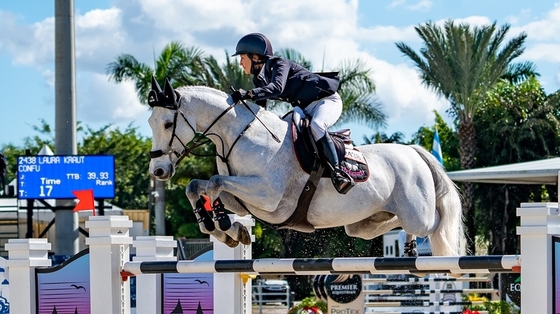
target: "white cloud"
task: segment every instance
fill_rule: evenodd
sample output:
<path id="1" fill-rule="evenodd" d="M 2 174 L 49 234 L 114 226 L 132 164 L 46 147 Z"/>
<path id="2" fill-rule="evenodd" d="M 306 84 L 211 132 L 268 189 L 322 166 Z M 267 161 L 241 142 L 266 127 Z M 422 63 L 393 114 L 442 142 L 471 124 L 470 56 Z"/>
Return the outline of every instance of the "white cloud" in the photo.
<path id="1" fill-rule="evenodd" d="M 36 67 L 46 64 L 52 60 L 54 53 L 54 18 L 49 18 L 37 23 L 30 25 L 20 24 L 18 19 L 10 13 L 0 11 L 0 27 L 2 31 L 0 35 L 0 49 L 8 51 L 11 55 L 14 64 L 32 66 Z"/>
<path id="2" fill-rule="evenodd" d="M 433 6 L 433 1 L 429 0 L 422 0 L 417 3 L 409 6 L 407 8 L 414 11 L 425 10 L 427 10 Z"/>
<path id="3" fill-rule="evenodd" d="M 484 16 L 467 16 L 469 17 L 453 19 L 454 23 L 457 25 L 464 23 L 469 25 L 472 27 L 478 27 L 487 25 L 491 25 L 493 22 L 488 17 Z M 437 23 L 443 25 L 443 23 L 448 20 L 441 20 Z"/>
<path id="4" fill-rule="evenodd" d="M 140 103 L 136 94 L 134 84 L 127 81 L 117 84 L 108 81 L 108 76 L 100 74 L 89 74 L 88 77 L 81 80 L 82 84 L 78 86 L 79 95 L 77 97 L 78 108 L 80 113 L 79 117 L 84 121 L 101 122 L 121 124 L 128 124 L 130 121 L 139 119 L 148 111 L 148 107 Z"/>
<path id="5" fill-rule="evenodd" d="M 531 40 L 540 41 L 551 41 L 558 42 L 559 40 L 558 34 L 560 34 L 560 6 L 556 5 L 554 9 L 547 13 L 546 17 L 542 19 L 531 22 L 525 25 L 519 26 L 511 29 L 513 33 L 520 33 L 521 31 L 525 31 Z"/>
<path id="6" fill-rule="evenodd" d="M 393 8 L 402 7 L 408 10 L 415 11 L 424 11 L 430 9 L 433 5 L 433 1 L 431 0 L 420 0 L 417 2 L 412 4 L 408 4 L 406 0 L 393 0 L 388 6 L 389 8 Z"/>
<path id="7" fill-rule="evenodd" d="M 560 40 L 556 43 L 548 43 L 550 44 L 545 43 L 533 45 L 530 48 L 526 49 L 522 56 L 524 60 L 525 59 L 533 61 L 533 62 L 542 61 L 553 63 L 560 63 Z"/>
<path id="8" fill-rule="evenodd" d="M 449 107 L 448 102 L 443 99 L 438 98 L 435 93 L 427 89 L 421 83 L 418 77 L 418 72 L 406 65 L 402 64 L 394 65 L 381 60 L 373 61 L 375 69 L 374 76 L 377 88 L 377 95 L 384 105 L 388 118 L 387 124 L 393 128 L 397 125 L 399 130 L 410 133 L 417 130 L 423 124 L 433 124 L 435 117 L 433 113 L 434 109 L 445 116 L 444 111 Z"/>
<path id="9" fill-rule="evenodd" d="M 261 32 L 269 36 L 275 49 L 294 48 L 312 61 L 316 70 L 335 68 L 343 61 L 361 58 L 372 68 L 379 100 L 383 103 L 390 128 L 396 127 L 408 136 L 422 124 L 432 124 L 434 118 L 432 110 L 436 109 L 443 115 L 449 104 L 421 85 L 416 71 L 394 47 L 394 42 L 405 42 L 415 49 L 421 42 L 412 25 L 392 26 L 383 23 L 361 28 L 358 23 L 358 0 L 308 0 L 304 1 L 282 0 L 268 1 L 265 6 L 261 0 L 223 0 L 201 1 L 145 0 L 129 1 L 121 0 L 109 9 L 99 9 L 75 15 L 76 53 L 78 119 L 86 124 L 101 125 L 112 123 L 125 127 L 132 121 L 143 127 L 147 126 L 148 109 L 139 103 L 133 84 L 108 82 L 105 69 L 119 54 L 129 53 L 150 66 L 163 47 L 171 41 L 182 41 L 185 45 L 198 47 L 221 62 L 225 59 L 224 50 L 232 53 L 239 38 L 248 32 Z M 54 90 L 54 18 L 49 18 L 33 24 L 26 24 L 11 13 L 0 11 L 0 50 L 11 54 L 14 63 L 35 67 L 44 78 L 47 86 Z M 523 58 L 534 61 L 560 62 L 560 41 L 557 36 L 560 32 L 560 7 L 557 6 L 541 19 L 511 28 L 510 35 L 526 31 L 535 45 L 524 53 Z M 388 5 L 394 8 L 410 10 L 425 10 L 433 5 L 433 0 L 394 0 Z M 454 20 L 476 26 L 488 25 L 494 21 L 485 16 L 469 16 Z M 511 16 L 512 21 L 527 20 L 526 16 Z M 447 20 L 441 19 L 434 23 L 441 25 Z M 383 56 L 377 49 L 388 49 Z M 557 83 L 560 82 L 560 74 L 556 74 Z"/>
<path id="10" fill-rule="evenodd" d="M 399 41 L 414 42 L 420 42 L 420 39 L 417 34 L 415 30 L 413 25 L 402 27 L 380 25 L 365 29 L 363 28 L 359 29 L 359 33 L 357 39 L 374 43 L 391 43 Z"/>

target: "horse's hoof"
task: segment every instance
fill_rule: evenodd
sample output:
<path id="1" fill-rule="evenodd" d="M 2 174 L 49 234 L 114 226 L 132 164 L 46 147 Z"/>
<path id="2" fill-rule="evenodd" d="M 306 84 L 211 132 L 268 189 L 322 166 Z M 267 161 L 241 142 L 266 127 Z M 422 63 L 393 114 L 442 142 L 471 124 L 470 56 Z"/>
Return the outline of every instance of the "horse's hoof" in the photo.
<path id="1" fill-rule="evenodd" d="M 251 236 L 248 230 L 245 226 L 241 225 L 238 230 L 238 233 L 237 238 L 242 244 L 246 245 L 250 245 L 252 241 Z"/>
<path id="2" fill-rule="evenodd" d="M 239 241 L 235 240 L 229 236 L 227 236 L 227 238 L 225 242 L 224 242 L 228 247 L 233 248 L 237 247 L 239 245 Z"/>

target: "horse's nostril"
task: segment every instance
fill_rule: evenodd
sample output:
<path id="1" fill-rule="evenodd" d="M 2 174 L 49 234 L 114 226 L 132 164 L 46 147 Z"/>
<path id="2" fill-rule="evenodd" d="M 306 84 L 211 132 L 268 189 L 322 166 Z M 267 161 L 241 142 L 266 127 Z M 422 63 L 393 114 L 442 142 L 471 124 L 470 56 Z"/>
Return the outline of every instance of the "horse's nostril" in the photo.
<path id="1" fill-rule="evenodd" d="M 163 176 L 164 174 L 164 170 L 162 168 L 158 168 L 154 171 L 154 175 L 158 177 Z"/>

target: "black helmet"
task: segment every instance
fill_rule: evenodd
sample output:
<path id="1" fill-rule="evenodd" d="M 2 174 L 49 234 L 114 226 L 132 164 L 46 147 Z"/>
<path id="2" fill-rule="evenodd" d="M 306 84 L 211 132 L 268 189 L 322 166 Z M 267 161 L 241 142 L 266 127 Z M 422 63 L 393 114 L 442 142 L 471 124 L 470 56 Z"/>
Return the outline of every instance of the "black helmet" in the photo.
<path id="1" fill-rule="evenodd" d="M 237 44 L 236 48 L 236 52 L 233 56 L 241 54 L 256 54 L 269 57 L 273 56 L 273 49 L 271 43 L 265 35 L 258 33 L 251 33 L 242 37 Z"/>

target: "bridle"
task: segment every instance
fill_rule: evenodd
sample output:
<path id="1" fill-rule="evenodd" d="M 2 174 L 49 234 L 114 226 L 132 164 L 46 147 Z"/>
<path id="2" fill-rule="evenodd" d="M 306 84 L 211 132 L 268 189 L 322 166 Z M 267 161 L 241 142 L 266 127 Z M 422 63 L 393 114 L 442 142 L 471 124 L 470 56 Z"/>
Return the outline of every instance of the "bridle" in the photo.
<path id="1" fill-rule="evenodd" d="M 194 149 L 203 145 L 211 141 L 207 137 L 208 135 L 213 134 L 219 137 L 223 145 L 223 139 L 216 134 L 209 132 L 212 127 L 237 104 L 234 104 L 225 109 L 221 114 L 217 116 L 209 126 L 201 133 L 197 134 L 198 133 L 184 114 L 184 113 L 179 110 L 179 106 L 178 104 L 182 98 L 181 94 L 176 91 L 174 91 L 177 97 L 173 104 L 166 102 L 154 102 L 150 103 L 150 107 L 161 107 L 174 111 L 172 135 L 171 136 L 166 150 L 158 150 L 150 151 L 150 159 L 158 158 L 164 155 L 169 155 L 167 156 L 175 155 L 177 159 L 175 165 L 179 164 L 181 160 L 188 156 Z M 179 115 L 180 115 L 196 136 L 192 142 L 192 145 L 186 145 L 176 133 L 177 122 Z M 232 148 L 236 144 L 238 140 L 249 127 L 251 123 L 250 122 L 247 126 L 235 141 L 227 155 L 223 154 L 222 155 L 216 154 L 219 157 L 226 163 Z M 184 149 L 180 152 L 173 149 L 173 142 L 176 138 Z"/>

